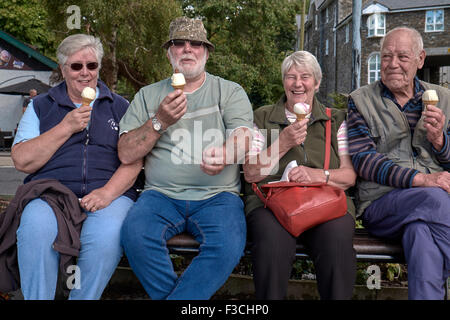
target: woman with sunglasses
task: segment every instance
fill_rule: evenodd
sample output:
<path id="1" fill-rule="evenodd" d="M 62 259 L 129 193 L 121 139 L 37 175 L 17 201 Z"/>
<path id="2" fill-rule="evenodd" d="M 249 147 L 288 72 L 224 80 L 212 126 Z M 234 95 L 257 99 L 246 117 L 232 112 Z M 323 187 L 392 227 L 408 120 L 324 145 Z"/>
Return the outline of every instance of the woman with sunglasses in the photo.
<path id="1" fill-rule="evenodd" d="M 83 34 L 75 34 L 64 39 L 57 49 L 57 57 L 64 81 L 47 92 L 36 97 L 29 104 L 20 122 L 11 153 L 16 169 L 29 174 L 25 179 L 25 183 L 39 179 L 55 179 L 75 193 L 87 217 L 83 223 L 80 236 L 81 247 L 77 261 L 79 285 L 71 290 L 69 299 L 99 299 L 122 255 L 120 243 L 120 231 L 123 220 L 137 195 L 133 185 L 142 165 L 141 161 L 128 165 L 122 165 L 117 155 L 118 125 L 128 106 L 128 101 L 109 90 L 105 84 L 98 79 L 103 50 L 99 39 Z M 39 197 L 28 203 L 23 210 L 17 234 L 18 261 L 23 295 L 25 299 L 54 299 L 58 273 L 59 253 L 51 247 L 58 232 L 57 220 L 49 204 Z M 81 93 L 86 86 L 96 90 L 96 96 L 89 106 L 82 104 Z"/>

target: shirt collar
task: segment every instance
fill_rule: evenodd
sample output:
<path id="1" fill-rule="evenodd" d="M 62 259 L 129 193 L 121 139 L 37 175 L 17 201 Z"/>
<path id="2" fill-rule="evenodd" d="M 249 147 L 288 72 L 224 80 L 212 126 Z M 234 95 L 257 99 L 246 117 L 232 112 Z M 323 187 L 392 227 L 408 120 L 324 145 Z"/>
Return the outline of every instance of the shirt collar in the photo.
<path id="1" fill-rule="evenodd" d="M 424 89 L 417 76 L 415 76 L 414 79 L 414 94 L 413 99 L 412 97 L 413 102 L 418 102 L 421 98 L 424 91 Z M 382 89 L 382 96 L 386 97 L 397 103 L 394 95 L 384 83 L 380 80 L 380 82 Z"/>
<path id="2" fill-rule="evenodd" d="M 72 107 L 75 107 L 75 105 L 70 99 L 67 93 L 67 86 L 65 81 L 62 81 L 60 84 L 52 88 L 48 92 L 49 96 L 59 104 Z M 111 91 L 108 88 L 105 83 L 98 79 L 97 83 L 97 87 L 99 90 L 98 96 L 95 100 L 100 100 L 105 98 L 108 99 L 113 100 Z"/>
<path id="3" fill-rule="evenodd" d="M 285 107 L 285 103 L 287 99 L 284 93 L 281 98 L 277 101 L 269 117 L 269 122 L 276 123 L 282 125 L 288 125 L 291 123 L 286 119 Z M 314 95 L 313 103 L 312 112 L 308 125 L 320 120 L 327 120 L 329 119 L 327 115 L 324 107 L 318 100 Z"/>

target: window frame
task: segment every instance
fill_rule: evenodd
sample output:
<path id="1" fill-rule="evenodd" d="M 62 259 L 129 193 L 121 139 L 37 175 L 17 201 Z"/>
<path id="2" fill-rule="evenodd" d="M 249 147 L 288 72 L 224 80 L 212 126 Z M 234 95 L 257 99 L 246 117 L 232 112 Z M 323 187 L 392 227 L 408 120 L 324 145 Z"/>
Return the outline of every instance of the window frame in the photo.
<path id="1" fill-rule="evenodd" d="M 374 13 L 369 16 L 367 20 L 367 30 L 368 28 L 367 36 L 368 38 L 377 37 L 381 37 L 385 36 L 386 32 L 386 15 L 383 13 Z M 383 18 L 383 27 L 379 29 L 379 23 L 382 16 Z M 371 28 L 371 21 L 374 20 L 374 28 Z M 382 28 L 382 34 L 377 31 L 381 30 Z M 371 36 L 371 31 L 372 29 L 374 33 Z"/>
<path id="2" fill-rule="evenodd" d="M 345 27 L 345 43 L 348 43 L 350 39 L 350 25 L 348 22 Z"/>
<path id="3" fill-rule="evenodd" d="M 367 66 L 368 74 L 367 83 L 370 84 L 381 79 L 381 56 L 380 52 L 375 52 L 370 54 L 367 60 Z M 376 70 L 372 70 L 371 67 L 371 60 L 372 58 L 376 58 L 375 64 L 377 68 Z M 371 81 L 371 73 L 374 72 L 375 72 L 375 80 L 372 82 Z"/>
<path id="4" fill-rule="evenodd" d="M 424 32 L 430 33 L 428 32 L 444 32 L 445 30 L 445 10 L 443 9 L 437 9 L 433 10 L 426 10 L 425 13 L 425 21 Z M 442 25 L 442 30 L 436 30 L 436 18 L 437 14 L 435 13 L 440 12 L 438 11 L 442 12 L 442 18 L 443 16 Z M 427 26 L 428 26 L 431 24 L 428 24 L 428 13 L 433 13 L 433 22 L 431 25 L 433 27 L 433 30 L 427 30 Z"/>

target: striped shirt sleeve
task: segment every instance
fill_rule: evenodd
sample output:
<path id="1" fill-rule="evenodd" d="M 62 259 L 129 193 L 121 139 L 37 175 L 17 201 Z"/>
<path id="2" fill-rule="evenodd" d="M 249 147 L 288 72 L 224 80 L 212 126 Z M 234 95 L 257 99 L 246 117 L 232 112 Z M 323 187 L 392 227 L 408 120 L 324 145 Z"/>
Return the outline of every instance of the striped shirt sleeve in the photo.
<path id="1" fill-rule="evenodd" d="M 337 133 L 338 148 L 338 152 L 339 156 L 347 155 L 349 154 L 348 149 L 348 142 L 347 127 L 345 119 L 341 124 Z"/>
<path id="2" fill-rule="evenodd" d="M 450 122 L 449 122 L 447 130 L 448 131 L 444 133 L 444 144 L 443 148 L 439 151 L 438 151 L 433 148 L 432 149 L 436 156 L 436 158 L 444 169 L 448 171 L 450 171 L 450 143 L 449 139 L 450 135 Z"/>
<path id="3" fill-rule="evenodd" d="M 349 146 L 349 152 L 354 167 L 359 176 L 366 180 L 398 188 L 407 188 L 411 187 L 413 178 L 419 171 L 403 167 L 397 165 L 384 155 L 377 152 L 375 143 L 369 132 L 369 129 L 366 122 L 357 110 L 353 100 L 349 96 L 348 105 L 348 118 L 347 123 Z"/>

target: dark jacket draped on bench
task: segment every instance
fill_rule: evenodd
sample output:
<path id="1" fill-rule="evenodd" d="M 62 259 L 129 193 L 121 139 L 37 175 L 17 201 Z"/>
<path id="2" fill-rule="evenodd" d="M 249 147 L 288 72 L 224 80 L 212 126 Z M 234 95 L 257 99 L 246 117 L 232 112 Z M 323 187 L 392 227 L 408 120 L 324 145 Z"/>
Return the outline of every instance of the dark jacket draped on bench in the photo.
<path id="1" fill-rule="evenodd" d="M 81 245 L 80 240 L 80 234 L 83 221 L 86 219 L 86 215 L 79 205 L 77 196 L 69 189 L 56 180 L 52 179 L 38 179 L 20 186 L 17 190 L 16 194 L 5 211 L 0 214 L 0 291 L 5 293 L 17 290 L 20 286 L 20 280 L 17 257 L 16 232 L 20 224 L 21 215 L 26 205 L 33 199 L 40 198 L 46 201 L 51 207 L 55 214 L 57 220 L 58 234 L 52 247 L 60 253 L 60 271 L 61 275 L 66 275 L 66 270 L 68 266 L 75 263 L 75 258 L 78 256 Z"/>

